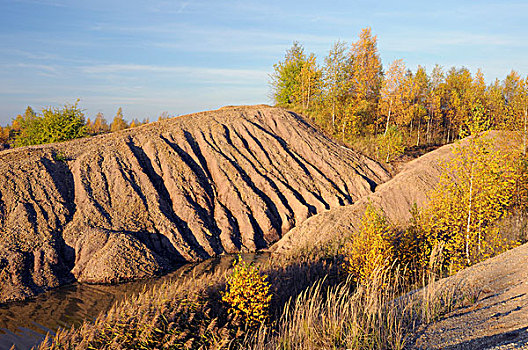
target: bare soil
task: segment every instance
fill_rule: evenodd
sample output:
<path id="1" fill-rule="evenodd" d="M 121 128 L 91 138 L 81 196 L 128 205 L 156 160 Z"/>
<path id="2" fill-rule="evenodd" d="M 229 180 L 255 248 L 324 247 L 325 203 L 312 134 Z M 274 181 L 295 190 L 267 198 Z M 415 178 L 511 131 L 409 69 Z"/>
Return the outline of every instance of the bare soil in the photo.
<path id="1" fill-rule="evenodd" d="M 424 327 L 418 331 L 410 342 L 410 348 L 421 349 L 528 349 L 528 243 L 468 268 L 451 277 L 439 281 L 439 288 L 451 288 L 455 286 L 461 290 L 465 290 L 475 296 L 475 300 L 471 300 L 467 306 L 457 309 L 438 321 Z"/>
<path id="2" fill-rule="evenodd" d="M 358 153 L 335 144 L 294 113 L 266 106 L 232 107 L 157 122 L 129 130 L 57 144 L 19 148 L 0 152 L 0 302 L 27 298 L 54 287 L 74 281 L 94 283 L 114 283 L 151 276 L 165 271 L 178 262 L 199 260 L 226 253 L 249 252 L 268 247 L 311 216 L 329 209 L 354 203 L 372 192 L 376 186 L 390 179 L 388 172 L 376 162 Z"/>
<path id="3" fill-rule="evenodd" d="M 409 162 L 402 166 L 398 174 L 388 181 L 377 187 L 374 193 L 368 195 L 351 205 L 341 207 L 326 211 L 310 218 L 301 224 L 294 228 L 269 249 L 278 254 L 293 254 L 300 251 L 309 251 L 341 237 L 349 237 L 358 229 L 362 217 L 369 202 L 376 207 L 382 209 L 385 214 L 394 224 L 402 226 L 406 225 L 411 216 L 410 211 L 413 205 L 420 207 L 424 206 L 428 200 L 428 194 L 439 181 L 442 170 L 441 164 L 452 157 L 453 144 L 448 144 Z"/>

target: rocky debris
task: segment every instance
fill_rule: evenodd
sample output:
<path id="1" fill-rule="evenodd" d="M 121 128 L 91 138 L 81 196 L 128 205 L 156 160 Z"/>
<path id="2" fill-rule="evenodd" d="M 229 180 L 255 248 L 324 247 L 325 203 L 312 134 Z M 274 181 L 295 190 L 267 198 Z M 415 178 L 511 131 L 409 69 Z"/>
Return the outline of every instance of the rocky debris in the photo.
<path id="1" fill-rule="evenodd" d="M 446 290 L 455 286 L 459 289 L 469 291 L 471 295 L 475 295 L 475 300 L 464 307 L 455 310 L 441 319 L 422 328 L 409 340 L 409 348 L 420 349 L 509 349 L 528 348 L 528 244 L 523 245 L 461 271 L 457 274 L 439 281 L 437 288 Z"/>
<path id="2" fill-rule="evenodd" d="M 269 247 L 291 229 L 315 214 L 336 207 L 351 204 L 371 193 L 377 185 L 390 179 L 388 173 L 375 161 L 334 143 L 294 113 L 266 106 L 228 108 L 170 119 L 119 132 L 57 144 L 19 148 L 0 152 L 0 302 L 25 298 L 75 280 L 92 283 L 125 281 L 156 274 L 179 262 L 200 260 L 223 253 L 248 252 Z"/>

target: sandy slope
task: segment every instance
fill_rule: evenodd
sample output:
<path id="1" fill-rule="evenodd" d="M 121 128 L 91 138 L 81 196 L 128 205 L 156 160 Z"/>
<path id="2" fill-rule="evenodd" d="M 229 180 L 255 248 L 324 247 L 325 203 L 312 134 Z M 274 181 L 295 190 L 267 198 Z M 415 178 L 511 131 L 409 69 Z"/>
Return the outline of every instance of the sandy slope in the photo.
<path id="1" fill-rule="evenodd" d="M 410 344 L 412 348 L 423 349 L 508 349 L 521 348 L 528 349 L 528 243 L 466 269 L 453 276 L 439 281 L 439 288 L 450 288 L 454 286 L 476 295 L 476 301 L 465 307 L 456 310 L 437 322 L 431 324 L 417 332 L 414 339 Z"/>
<path id="2" fill-rule="evenodd" d="M 73 280 L 85 282 L 114 282 L 150 276 L 167 269 L 176 262 L 193 261 L 228 252 L 251 251 L 267 247 L 310 216 L 328 209 L 353 203 L 371 192 L 375 186 L 389 179 L 388 173 L 377 163 L 353 151 L 338 146 L 296 115 L 285 110 L 266 106 L 228 108 L 171 119 L 120 132 L 51 145 L 28 147 L 0 152 L 0 301 L 24 298 Z"/>
<path id="3" fill-rule="evenodd" d="M 415 203 L 419 206 L 423 206 L 428 200 L 427 194 L 438 182 L 442 171 L 441 162 L 451 158 L 454 145 L 449 144 L 407 163 L 404 167 L 395 177 L 376 188 L 375 192 L 361 199 L 354 204 L 329 210 L 312 217 L 293 229 L 280 240 L 272 246 L 271 250 L 277 253 L 287 253 L 299 250 L 309 250 L 337 237 L 347 236 L 357 230 L 366 207 L 370 203 L 377 207 L 382 209 L 389 219 L 396 224 L 406 224 L 410 216 L 410 209 Z"/>

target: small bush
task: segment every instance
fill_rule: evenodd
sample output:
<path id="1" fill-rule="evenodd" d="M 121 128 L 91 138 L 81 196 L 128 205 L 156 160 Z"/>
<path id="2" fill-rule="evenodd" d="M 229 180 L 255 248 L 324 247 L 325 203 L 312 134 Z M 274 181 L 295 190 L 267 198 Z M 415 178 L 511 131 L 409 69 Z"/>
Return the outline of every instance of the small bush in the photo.
<path id="1" fill-rule="evenodd" d="M 52 157 L 54 158 L 52 159 L 58 162 L 65 162 L 69 159 L 68 158 L 64 153 L 60 152 L 55 152 L 57 153 L 53 153 Z"/>
<path id="2" fill-rule="evenodd" d="M 343 267 L 352 277 L 356 283 L 363 283 L 369 279 L 375 270 L 379 268 L 385 268 L 391 265 L 393 261 L 394 252 L 393 245 L 395 231 L 382 213 L 369 204 L 366 209 L 361 222 L 361 227 L 356 236 L 350 241 L 345 244 L 342 251 L 345 260 Z"/>
<path id="3" fill-rule="evenodd" d="M 30 108 L 19 121 L 20 130 L 15 139 L 15 143 L 16 147 L 51 143 L 60 142 L 87 136 L 84 114 L 79 108 L 77 102 L 73 105 L 66 105 L 62 108 L 46 108 L 42 110 L 42 116 L 37 116 Z"/>
<path id="4" fill-rule="evenodd" d="M 226 290 L 222 295 L 222 300 L 229 305 L 229 313 L 235 316 L 236 319 L 242 319 L 248 328 L 252 328 L 261 325 L 267 321 L 269 314 L 269 308 L 271 299 L 270 284 L 266 280 L 268 276 L 259 274 L 259 269 L 254 265 L 243 261 L 239 256 L 233 266 L 233 272 L 227 279 Z"/>

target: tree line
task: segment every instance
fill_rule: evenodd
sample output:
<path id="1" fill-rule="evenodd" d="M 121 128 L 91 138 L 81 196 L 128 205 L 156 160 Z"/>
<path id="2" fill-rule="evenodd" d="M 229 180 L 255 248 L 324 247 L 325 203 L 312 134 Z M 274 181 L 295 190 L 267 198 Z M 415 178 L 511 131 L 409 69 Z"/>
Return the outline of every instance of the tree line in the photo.
<path id="1" fill-rule="evenodd" d="M 66 141 L 77 138 L 107 133 L 131 128 L 150 123 L 148 117 L 142 121 L 135 119 L 128 123 L 124 118 L 122 109 L 120 106 L 111 123 L 108 122 L 102 113 L 97 113 L 93 121 L 89 118 L 86 119 L 84 112 L 79 108 L 78 101 L 74 104 L 67 104 L 60 108 L 47 107 L 37 114 L 32 108 L 28 106 L 23 114 L 18 115 L 11 123 L 4 127 L 0 126 L 0 149 Z M 168 112 L 164 112 L 159 116 L 158 120 L 169 119 Z"/>
<path id="2" fill-rule="evenodd" d="M 314 54 L 306 54 L 303 46 L 296 41 L 287 51 L 283 60 L 275 64 L 270 83 L 274 102 L 278 105 L 294 109 L 310 117 L 325 131 L 344 142 L 354 143 L 363 138 L 375 137 L 378 158 L 388 161 L 403 150 L 404 146 L 448 143 L 470 134 L 470 125 L 478 122 L 484 130 L 491 129 L 520 130 L 526 134 L 528 113 L 528 78 L 523 78 L 513 70 L 503 81 L 497 80 L 487 85 L 480 69 L 473 76 L 468 69 L 452 67 L 447 71 L 437 64 L 429 73 L 421 65 L 414 71 L 408 69 L 402 59 L 395 60 L 384 69 L 377 49 L 377 37 L 373 36 L 370 27 L 361 31 L 358 40 L 350 45 L 340 40 L 334 43 L 322 65 L 318 64 Z M 527 138 L 523 138 L 525 149 Z"/>

